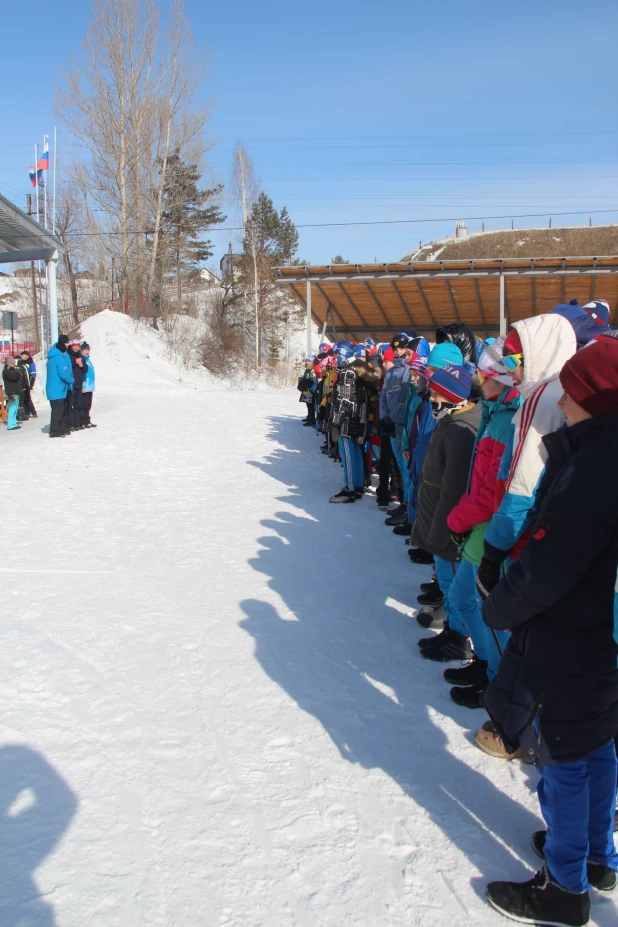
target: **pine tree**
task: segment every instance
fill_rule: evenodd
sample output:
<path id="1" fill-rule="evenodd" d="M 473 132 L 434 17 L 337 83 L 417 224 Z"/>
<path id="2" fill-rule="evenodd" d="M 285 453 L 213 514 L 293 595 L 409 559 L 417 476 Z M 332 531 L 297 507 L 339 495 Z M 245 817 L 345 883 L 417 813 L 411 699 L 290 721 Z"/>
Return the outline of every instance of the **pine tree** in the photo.
<path id="1" fill-rule="evenodd" d="M 199 184 L 201 173 L 197 164 L 184 162 L 177 149 L 169 158 L 167 168 L 167 177 L 163 193 L 162 220 L 158 259 L 161 281 L 166 272 L 173 268 L 177 287 L 177 310 L 182 310 L 182 281 L 191 281 L 199 274 L 200 264 L 212 256 L 212 241 L 200 237 L 202 233 L 212 226 L 226 220 L 217 203 L 222 191 L 222 184 L 209 189 L 200 189 Z"/>
<path id="2" fill-rule="evenodd" d="M 298 233 L 285 207 L 279 213 L 275 208 L 272 200 L 263 190 L 257 197 L 250 210 L 246 224 L 242 258 L 240 267 L 242 279 L 251 309 L 252 318 L 246 321 L 255 323 L 256 362 L 259 367 L 265 349 L 269 363 L 275 364 L 279 358 L 285 330 L 300 315 L 296 301 L 278 287 L 275 281 L 274 268 L 278 265 L 292 262 L 298 247 Z"/>

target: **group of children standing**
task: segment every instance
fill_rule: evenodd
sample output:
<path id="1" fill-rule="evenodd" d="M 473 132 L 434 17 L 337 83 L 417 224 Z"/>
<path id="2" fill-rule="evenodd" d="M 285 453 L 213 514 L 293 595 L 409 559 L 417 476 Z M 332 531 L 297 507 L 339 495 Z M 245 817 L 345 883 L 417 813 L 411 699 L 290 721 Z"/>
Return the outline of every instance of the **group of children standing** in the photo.
<path id="1" fill-rule="evenodd" d="M 609 892 L 615 887 L 618 858 L 614 843 L 617 765 L 614 739 L 618 731 L 618 487 L 615 476 L 618 453 L 618 332 L 609 328 L 609 305 L 601 300 L 580 307 L 575 302 L 514 324 L 507 337 L 481 341 L 460 321 L 438 328 L 434 343 L 404 332 L 387 344 L 322 343 L 316 356 L 308 356 L 299 387 L 308 412 L 305 422 L 324 436 L 323 452 L 343 465 L 344 486 L 329 502 L 350 504 L 363 499 L 377 474 L 376 498 L 394 532 L 405 537 L 413 563 L 433 565 L 432 581 L 422 584 L 418 622 L 439 632 L 418 641 L 422 658 L 438 662 L 465 660 L 465 666 L 444 670 L 453 700 L 468 709 L 486 708 L 489 718 L 474 736 L 479 749 L 496 758 L 536 763 L 541 773 L 538 795 L 547 830 L 532 835 L 532 846 L 545 865 L 528 883 L 494 882 L 487 887 L 487 898 L 498 911 L 519 922 L 582 927 L 589 921 L 590 888 Z"/>
<path id="2" fill-rule="evenodd" d="M 36 366 L 28 351 L 24 350 L 18 356 L 5 358 L 2 374 L 4 395 L 6 407 L 6 424 L 8 432 L 21 429 L 20 422 L 26 421 L 31 417 L 37 418 L 36 409 L 32 400 L 31 392 L 36 380 Z"/>

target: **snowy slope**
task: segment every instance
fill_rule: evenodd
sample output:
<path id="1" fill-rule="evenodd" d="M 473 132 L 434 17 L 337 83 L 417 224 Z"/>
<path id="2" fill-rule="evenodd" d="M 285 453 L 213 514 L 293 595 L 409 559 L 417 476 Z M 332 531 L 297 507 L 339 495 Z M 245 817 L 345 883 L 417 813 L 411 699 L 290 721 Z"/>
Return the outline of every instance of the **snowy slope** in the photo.
<path id="1" fill-rule="evenodd" d="M 537 862 L 528 842 L 541 824 L 533 791 L 537 776 L 531 768 L 491 760 L 474 747 L 471 734 L 484 718 L 451 703 L 440 666 L 421 660 L 416 643 L 422 632 L 408 614 L 428 569 L 410 565 L 403 543 L 387 529 L 371 497 L 353 506 L 331 506 L 326 499 L 340 484 L 340 469 L 317 452 L 315 434 L 299 425 L 300 409 L 295 393 L 187 390 L 163 370 L 157 389 L 121 389 L 115 375 L 136 361 L 120 327 L 105 348 L 92 324 L 84 325 L 101 377 L 92 415 L 100 427 L 48 444 L 43 416 L 11 434 L 0 430 L 4 466 L 3 639 L 0 651 L 0 797 L 3 809 L 0 923 L 4 927 L 493 927 L 506 923 L 483 900 L 487 879 L 525 876 Z M 593 925 L 614 927 L 618 911 L 612 898 L 593 894 Z M 149 385 L 156 373 L 140 359 L 139 381 Z"/>
<path id="2" fill-rule="evenodd" d="M 203 368 L 187 370 L 181 359 L 174 357 L 168 348 L 165 332 L 156 330 L 146 323 L 139 322 L 123 314 L 109 310 L 104 310 L 81 323 L 80 330 L 84 338 L 90 345 L 97 378 L 97 385 L 103 389 L 121 385 L 148 389 L 183 385 L 187 388 L 213 388 L 222 385 L 221 381 L 214 378 Z M 185 316 L 185 322 L 191 324 L 193 320 Z"/>

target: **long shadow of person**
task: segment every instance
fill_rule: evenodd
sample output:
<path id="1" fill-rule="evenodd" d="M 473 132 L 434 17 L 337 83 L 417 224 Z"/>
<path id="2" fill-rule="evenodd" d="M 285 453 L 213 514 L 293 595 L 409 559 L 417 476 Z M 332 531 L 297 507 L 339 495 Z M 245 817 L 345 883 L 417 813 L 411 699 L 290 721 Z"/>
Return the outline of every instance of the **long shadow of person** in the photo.
<path id="1" fill-rule="evenodd" d="M 53 927 L 56 923 L 52 906 L 42 898 L 34 880 L 34 872 L 56 845 L 68 827 L 77 807 L 77 799 L 71 789 L 39 752 L 22 745 L 10 745 L 0 748 L 0 887 L 0 924 L 4 927 L 17 927 L 23 925 L 42 927 Z"/>
<path id="2" fill-rule="evenodd" d="M 297 620 L 283 620 L 273 605 L 253 598 L 240 604 L 248 617 L 240 624 L 255 640 L 255 656 L 265 671 L 302 709 L 317 718 L 345 760 L 368 769 L 381 768 L 427 813 L 454 845 L 473 862 L 483 877 L 471 882 L 479 893 L 487 878 L 525 878 L 528 871 L 515 848 L 527 853 L 531 833 L 541 825 L 538 817 L 453 753 L 445 732 L 433 721 L 432 708 L 461 722 L 467 712 L 451 702 L 441 677 L 442 667 L 428 666 L 418 653 L 415 644 L 418 634 L 410 620 L 384 603 L 388 594 L 403 602 L 410 593 L 409 568 L 396 556 L 376 560 L 376 546 L 392 542 L 383 536 L 375 514 L 359 506 L 331 507 L 313 485 L 320 456 L 311 445 L 301 458 L 296 448 L 307 439 L 299 439 L 295 418 L 271 419 L 273 437 L 280 446 L 264 462 L 252 462 L 292 491 L 283 500 L 312 517 L 283 510 L 261 524 L 275 532 L 260 539 L 261 549 L 251 566 L 269 577 L 268 586 L 277 592 Z M 333 526 L 332 518 L 341 516 L 341 529 Z M 320 521 L 330 507 L 328 522 Z M 291 450 L 280 447 L 289 441 Z"/>

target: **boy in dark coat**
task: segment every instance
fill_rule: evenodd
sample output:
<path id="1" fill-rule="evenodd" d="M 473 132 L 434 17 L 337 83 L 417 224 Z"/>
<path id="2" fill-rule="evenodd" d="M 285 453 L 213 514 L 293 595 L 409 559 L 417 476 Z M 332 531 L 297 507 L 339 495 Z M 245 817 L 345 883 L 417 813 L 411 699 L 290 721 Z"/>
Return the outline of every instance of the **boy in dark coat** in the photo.
<path id="1" fill-rule="evenodd" d="M 447 366 L 434 371 L 428 384 L 436 407 L 437 423 L 425 455 L 418 492 L 416 516 L 412 532 L 412 543 L 434 555 L 435 569 L 440 588 L 445 598 L 444 605 L 448 620 L 449 611 L 448 593 L 456 572 L 459 558 L 458 546 L 452 539 L 447 523 L 448 515 L 465 492 L 476 435 L 481 419 L 481 406 L 469 400 L 472 387 L 472 378 L 462 366 Z M 470 647 L 465 636 L 446 626 L 439 636 L 426 640 L 421 648 L 422 656 L 440 662 L 470 658 Z"/>
<path id="2" fill-rule="evenodd" d="M 615 477 L 618 454 L 618 342 L 602 337 L 567 361 L 559 376 L 565 393 L 559 401 L 567 426 L 544 437 L 548 455 L 545 474 L 538 491 L 532 538 L 484 603 L 483 618 L 491 628 L 513 631 L 496 677 L 485 692 L 485 705 L 509 749 L 521 747 L 542 767 L 538 795 L 547 830 L 533 835 L 533 848 L 546 864 L 529 883 L 493 882 L 487 888 L 488 899 L 495 908 L 516 921 L 582 927 L 589 922 L 589 887 L 609 892 L 615 885 L 618 859 L 612 835 L 616 794 L 616 753 L 613 738 L 618 726 L 618 628 L 615 624 L 614 604 L 618 550 L 618 488 Z"/>
<path id="3" fill-rule="evenodd" d="M 35 418 L 38 416 L 32 400 L 31 392 L 34 387 L 36 379 L 36 366 L 28 351 L 21 351 L 19 357 L 18 364 L 21 370 L 25 370 L 24 381 L 24 388 L 22 394 L 22 401 L 26 414 Z"/>

